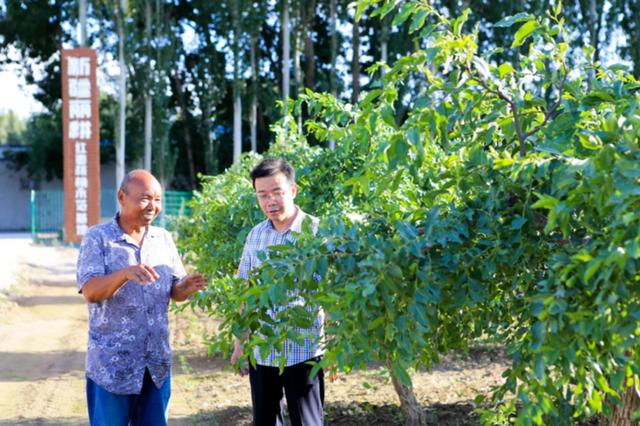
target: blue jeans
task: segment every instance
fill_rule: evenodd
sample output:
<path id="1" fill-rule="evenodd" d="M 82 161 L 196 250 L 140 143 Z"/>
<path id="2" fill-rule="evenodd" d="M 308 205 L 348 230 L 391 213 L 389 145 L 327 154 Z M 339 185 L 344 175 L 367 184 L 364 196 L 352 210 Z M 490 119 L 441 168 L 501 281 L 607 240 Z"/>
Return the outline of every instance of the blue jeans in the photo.
<path id="1" fill-rule="evenodd" d="M 86 388 L 90 425 L 95 426 L 166 426 L 168 419 L 168 405 L 171 392 L 170 374 L 160 389 L 155 386 L 147 369 L 145 369 L 145 373 L 141 394 L 125 395 L 120 395 L 109 392 L 87 377 Z"/>

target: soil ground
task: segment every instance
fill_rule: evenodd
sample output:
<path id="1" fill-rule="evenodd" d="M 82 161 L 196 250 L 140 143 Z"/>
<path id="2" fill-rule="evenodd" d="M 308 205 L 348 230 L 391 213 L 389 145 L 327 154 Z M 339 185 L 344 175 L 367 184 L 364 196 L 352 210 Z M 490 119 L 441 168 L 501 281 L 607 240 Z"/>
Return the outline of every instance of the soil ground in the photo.
<path id="1" fill-rule="evenodd" d="M 84 365 L 87 325 L 87 309 L 84 300 L 75 290 L 75 265 L 77 249 L 65 247 L 30 246 L 14 269 L 20 278 L 8 289 L 3 290 L 0 304 L 0 425 L 87 425 L 84 389 Z M 251 420 L 249 379 L 234 374 L 226 361 L 219 357 L 209 358 L 202 338 L 203 332 L 216 326 L 215 321 L 201 314 L 184 312 L 171 315 L 172 342 L 174 350 L 173 389 L 170 410 L 171 425 L 249 425 Z M 500 351 L 477 351 L 469 355 L 454 355 L 447 357 L 430 372 L 416 373 L 413 377 L 416 395 L 428 414 L 430 425 L 478 425 L 478 420 L 473 411 L 473 398 L 479 393 L 485 393 L 500 381 L 506 362 Z M 392 386 L 382 369 L 372 368 L 343 375 L 337 380 L 326 384 L 326 403 L 327 425 L 401 425 L 401 416 L 397 398 Z"/>

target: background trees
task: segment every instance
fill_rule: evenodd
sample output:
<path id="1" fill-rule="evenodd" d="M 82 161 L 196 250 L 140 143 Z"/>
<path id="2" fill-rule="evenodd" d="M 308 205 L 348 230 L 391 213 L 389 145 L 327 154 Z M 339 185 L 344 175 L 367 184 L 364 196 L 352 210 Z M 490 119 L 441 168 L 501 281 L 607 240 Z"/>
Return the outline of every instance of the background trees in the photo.
<path id="1" fill-rule="evenodd" d="M 230 165 L 234 157 L 234 134 L 236 149 L 264 151 L 275 139 L 269 128 L 283 115 L 276 103 L 286 90 L 294 100 L 307 88 L 336 94 L 339 99 L 355 101 L 360 90 L 370 90 L 369 67 L 380 60 L 390 65 L 395 59 L 422 47 L 408 35 L 415 22 L 371 19 L 366 11 L 356 25 L 354 8 L 342 0 L 246 2 L 167 2 L 159 0 L 129 0 L 123 15 L 124 47 L 128 80 L 126 87 L 126 161 L 129 167 L 144 165 L 145 140 L 152 139 L 146 155 L 152 157 L 152 168 L 171 188 L 188 189 L 199 187 L 198 173 L 217 174 Z M 37 96 L 51 120 L 57 120 L 60 94 L 58 57 L 61 46 L 71 47 L 77 20 L 76 5 L 70 1 L 36 1 L 8 0 L 0 12 L 0 43 L 4 63 L 16 62 L 22 65 L 27 80 L 40 88 Z M 639 12 L 634 0 L 575 0 L 564 4 L 569 39 L 570 63 L 584 56 L 581 46 L 587 41 L 593 44 L 593 60 L 610 61 L 617 57 L 631 64 L 634 75 L 640 75 Z M 119 131 L 111 118 L 117 97 L 118 16 L 115 2 L 100 1 L 89 4 L 89 44 L 99 49 L 102 71 L 102 152 L 105 159 L 115 159 L 114 150 Z M 557 2 L 537 0 L 515 2 L 498 0 L 465 2 L 434 0 L 431 5 L 444 16 L 452 18 L 460 15 L 467 6 L 473 11 L 468 26 L 477 25 L 479 50 L 485 52 L 512 42 L 512 33 L 494 24 L 505 16 L 525 12 L 541 16 Z M 511 51 L 495 51 L 494 57 L 515 59 L 526 52 L 522 49 Z M 399 96 L 395 111 L 400 118 L 407 110 L 406 96 Z M 404 94 L 421 89 L 410 84 L 398 89 Z M 295 121 L 304 120 L 308 113 L 305 106 L 294 117 Z M 289 39 L 289 57 L 283 61 L 285 39 Z M 406 13 L 413 2 L 396 2 Z M 282 28 L 285 8 L 288 16 L 287 32 Z M 55 145 L 61 140 L 53 135 L 48 140 Z M 33 163 L 30 168 L 35 170 L 43 166 Z M 10 49 L 19 54 L 6 56 Z M 44 30 L 33 32 L 34 26 Z"/>

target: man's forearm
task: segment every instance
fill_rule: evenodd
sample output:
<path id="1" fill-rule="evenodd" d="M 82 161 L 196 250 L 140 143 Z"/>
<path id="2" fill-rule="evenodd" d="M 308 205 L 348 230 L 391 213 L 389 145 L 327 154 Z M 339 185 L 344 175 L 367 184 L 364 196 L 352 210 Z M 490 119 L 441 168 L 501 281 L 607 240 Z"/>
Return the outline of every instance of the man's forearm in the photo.
<path id="1" fill-rule="evenodd" d="M 82 288 L 82 294 L 89 303 L 94 303 L 109 299 L 128 281 L 124 270 L 119 270 L 107 275 L 95 277 L 91 278 Z"/>

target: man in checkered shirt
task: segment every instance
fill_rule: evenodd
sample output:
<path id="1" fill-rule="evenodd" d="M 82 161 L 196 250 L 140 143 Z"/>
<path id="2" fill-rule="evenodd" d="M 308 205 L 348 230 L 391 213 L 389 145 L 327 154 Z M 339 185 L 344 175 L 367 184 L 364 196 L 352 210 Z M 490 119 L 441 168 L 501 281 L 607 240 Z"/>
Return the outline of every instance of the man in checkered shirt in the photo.
<path id="1" fill-rule="evenodd" d="M 290 340 L 285 342 L 282 354 L 272 348 L 266 358 L 261 357 L 258 348 L 254 348 L 256 367 L 249 365 L 249 375 L 252 398 L 254 425 L 259 426 L 283 425 L 283 396 L 285 396 L 291 421 L 294 426 L 323 425 L 324 378 L 322 369 L 313 378 L 309 377 L 312 367 L 306 361 L 320 361 L 323 351 L 319 343 L 323 333 L 324 313 L 319 309 L 312 327 L 308 329 L 298 329 L 298 333 L 305 336 L 300 344 Z M 259 266 L 261 262 L 258 257 L 258 253 L 273 245 L 285 244 L 295 241 L 295 233 L 300 233 L 303 221 L 310 218 L 313 231 L 317 230 L 318 219 L 303 212 L 294 202 L 297 191 L 295 180 L 295 171 L 288 162 L 278 159 L 265 159 L 251 171 L 251 177 L 259 205 L 267 219 L 254 227 L 247 236 L 238 271 L 238 276 L 247 279 L 251 269 Z M 243 355 L 241 340 L 236 340 L 231 362 L 236 363 Z M 286 360 L 283 373 L 279 374 L 278 359 L 283 356 Z"/>

